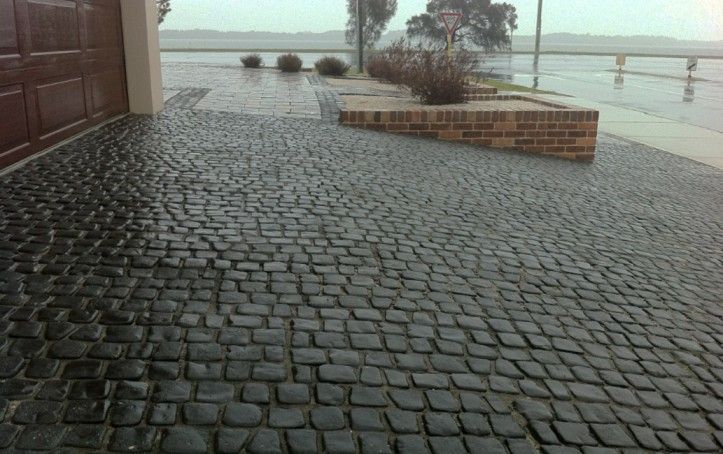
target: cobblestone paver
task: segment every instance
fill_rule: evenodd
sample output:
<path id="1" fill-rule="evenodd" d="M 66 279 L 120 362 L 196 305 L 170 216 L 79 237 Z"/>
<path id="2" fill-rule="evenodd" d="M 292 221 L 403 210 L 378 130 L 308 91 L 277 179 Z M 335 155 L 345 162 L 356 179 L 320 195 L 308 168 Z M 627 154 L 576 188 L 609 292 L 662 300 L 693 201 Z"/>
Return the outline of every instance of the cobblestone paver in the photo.
<path id="1" fill-rule="evenodd" d="M 165 94 L 172 95 L 165 99 L 164 98 L 166 108 L 171 108 L 192 109 L 209 93 L 210 89 L 194 88 L 187 88 L 174 93 L 165 90 Z"/>
<path id="2" fill-rule="evenodd" d="M 350 129 L 323 122 L 170 108 L 158 117 L 129 117 L 99 129 L 0 178 L 0 449 L 195 453 L 356 452 L 614 452 L 622 449 L 720 451 L 723 445 L 723 321 L 721 260 L 722 182 L 720 171 L 668 154 L 602 136 L 596 162 L 584 164 Z"/>
<path id="3" fill-rule="evenodd" d="M 315 91 L 304 73 L 284 73 L 271 69 L 245 69 L 240 66 L 227 66 L 190 63 L 163 63 L 162 70 L 164 89 L 178 91 L 192 87 L 205 88 L 210 91 L 194 105 L 195 109 L 284 117 L 321 119 L 322 115 Z"/>
<path id="4" fill-rule="evenodd" d="M 331 123 L 338 123 L 339 121 L 340 111 L 344 104 L 339 94 L 326 83 L 325 79 L 317 74 L 307 75 L 307 79 L 314 89 L 315 91 L 320 108 L 320 115 L 322 120 Z"/>

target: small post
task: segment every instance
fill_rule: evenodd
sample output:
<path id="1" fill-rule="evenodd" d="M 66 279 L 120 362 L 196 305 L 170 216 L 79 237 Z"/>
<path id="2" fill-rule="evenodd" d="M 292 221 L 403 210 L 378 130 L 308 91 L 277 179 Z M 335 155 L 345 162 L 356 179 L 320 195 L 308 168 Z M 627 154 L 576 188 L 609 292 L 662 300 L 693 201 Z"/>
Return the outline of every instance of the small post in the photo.
<path id="1" fill-rule="evenodd" d="M 447 53 L 448 59 L 451 59 L 453 50 L 452 51 L 453 41 L 453 37 L 451 33 L 447 33 Z"/>
<path id="2" fill-rule="evenodd" d="M 622 72 L 623 68 L 623 67 L 626 63 L 626 55 L 624 54 L 618 54 L 616 57 L 616 65 L 618 66 L 619 72 Z"/>
<path id="3" fill-rule="evenodd" d="M 690 81 L 692 78 L 692 72 L 697 70 L 698 61 L 698 57 L 692 56 L 694 57 L 688 57 L 686 65 L 686 68 L 688 72 L 688 80 Z"/>

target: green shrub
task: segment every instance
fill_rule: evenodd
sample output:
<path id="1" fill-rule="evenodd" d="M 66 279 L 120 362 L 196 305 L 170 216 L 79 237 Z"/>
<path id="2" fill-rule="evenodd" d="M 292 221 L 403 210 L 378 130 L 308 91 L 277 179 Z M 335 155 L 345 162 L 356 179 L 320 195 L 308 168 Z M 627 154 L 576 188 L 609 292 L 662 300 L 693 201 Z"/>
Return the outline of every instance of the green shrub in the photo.
<path id="1" fill-rule="evenodd" d="M 280 55 L 277 59 L 277 67 L 283 72 L 299 72 L 302 66 L 302 60 L 296 54 L 289 53 Z"/>
<path id="2" fill-rule="evenodd" d="M 250 54 L 245 56 L 240 59 L 244 67 L 249 68 L 259 68 L 263 64 L 263 60 L 259 54 Z"/>
<path id="3" fill-rule="evenodd" d="M 315 69 L 322 75 L 339 76 L 343 75 L 352 67 L 340 59 L 336 57 L 329 56 L 325 56 L 315 62 Z"/>

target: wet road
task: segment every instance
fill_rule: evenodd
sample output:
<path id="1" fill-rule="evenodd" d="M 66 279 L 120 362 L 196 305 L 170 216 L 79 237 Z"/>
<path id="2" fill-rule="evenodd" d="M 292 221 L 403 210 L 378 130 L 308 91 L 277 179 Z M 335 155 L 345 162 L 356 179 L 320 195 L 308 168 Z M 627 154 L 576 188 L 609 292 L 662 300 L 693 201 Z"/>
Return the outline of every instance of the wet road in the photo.
<path id="1" fill-rule="evenodd" d="M 689 85 L 686 80 L 685 59 L 650 57 L 628 57 L 624 76 L 620 77 L 615 70 L 614 56 L 541 55 L 538 71 L 533 70 L 533 55 L 501 55 L 486 59 L 484 66 L 486 71 L 492 71 L 492 77 L 517 84 L 561 93 L 594 101 L 635 110 L 677 121 L 723 132 L 723 60 L 703 59 L 699 60 L 699 70 L 693 74 L 697 79 Z"/>

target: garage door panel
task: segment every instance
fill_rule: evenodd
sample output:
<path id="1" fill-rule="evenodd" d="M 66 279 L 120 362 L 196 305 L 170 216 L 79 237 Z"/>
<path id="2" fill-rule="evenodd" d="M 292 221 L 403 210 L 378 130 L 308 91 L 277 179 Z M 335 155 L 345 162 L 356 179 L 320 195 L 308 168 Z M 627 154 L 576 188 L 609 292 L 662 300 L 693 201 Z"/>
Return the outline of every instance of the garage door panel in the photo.
<path id="1" fill-rule="evenodd" d="M 102 49 L 119 49 L 121 46 L 121 36 L 119 28 L 119 12 L 116 4 L 105 2 L 101 2 L 97 1 L 84 1 L 84 9 L 85 27 L 87 34 L 87 50 L 90 51 Z"/>
<path id="2" fill-rule="evenodd" d="M 39 128 L 41 139 L 46 139 L 51 135 L 82 122 L 87 119 L 85 100 L 85 93 L 82 76 L 78 74 L 38 82 L 36 86 L 37 112 Z"/>
<path id="3" fill-rule="evenodd" d="M 28 129 L 25 105 L 25 99 L 24 88 L 22 84 L 9 85 L 11 86 L 0 87 L 0 113 L 1 111 L 4 119 L 0 123 L 0 156 L 13 152 L 30 145 L 30 134 Z"/>
<path id="4" fill-rule="evenodd" d="M 4 58 L 19 57 L 19 48 L 17 28 L 15 22 L 15 13 L 14 0 L 0 0 L 0 59 Z"/>
<path id="5" fill-rule="evenodd" d="M 0 0 L 0 126 L 0 169 L 56 143 L 119 113 L 126 112 L 128 107 L 126 90 L 120 10 L 120 0 Z M 12 121 L 4 121 L 7 115 L 12 115 Z"/>
<path id="6" fill-rule="evenodd" d="M 44 65 L 31 68 L 15 68 L 4 71 L 0 70 L 0 85 L 8 85 L 16 83 L 28 83 L 56 77 L 60 74 L 77 74 L 82 73 L 84 65 L 80 62 L 76 61 L 65 61 L 59 62 L 54 60 L 53 64 Z"/>
<path id="7" fill-rule="evenodd" d="M 80 52 L 80 40 L 77 5 L 75 1 L 63 0 L 28 0 L 29 33 L 30 37 L 29 49 L 31 55 L 44 55 L 63 52 Z"/>
<path id="8" fill-rule="evenodd" d="M 123 110 L 125 102 L 124 97 L 122 68 L 116 68 L 106 71 L 89 75 L 91 88 L 92 106 L 92 113 L 93 117 L 117 113 Z"/>

